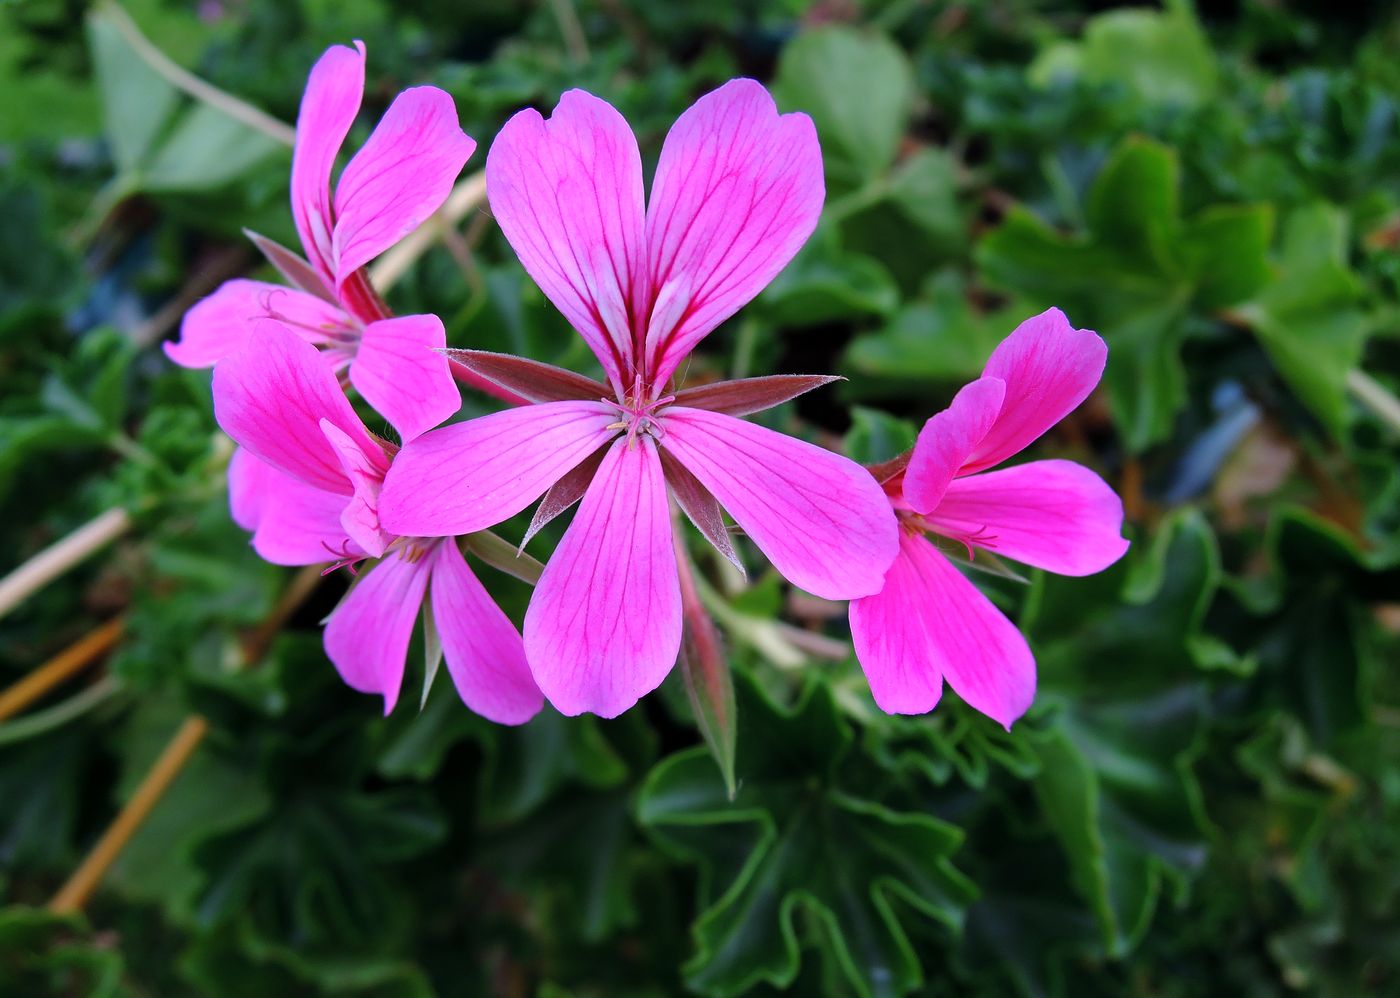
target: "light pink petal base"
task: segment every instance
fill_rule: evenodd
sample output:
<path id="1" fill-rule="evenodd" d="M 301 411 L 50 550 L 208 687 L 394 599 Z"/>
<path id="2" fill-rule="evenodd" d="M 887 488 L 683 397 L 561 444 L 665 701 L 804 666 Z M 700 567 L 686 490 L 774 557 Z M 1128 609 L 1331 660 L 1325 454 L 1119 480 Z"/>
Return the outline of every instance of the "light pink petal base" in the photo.
<path id="1" fill-rule="evenodd" d="M 461 699 L 471 710 L 497 723 L 514 725 L 527 721 L 540 711 L 544 699 L 529 670 L 521 636 L 475 576 L 452 538 L 439 543 L 434 554 L 430 595 L 435 624 L 442 643 L 446 664 Z"/>
<path id="2" fill-rule="evenodd" d="M 431 560 L 426 558 L 411 562 L 396 553 L 366 570 L 368 574 L 361 577 L 328 618 L 324 634 L 325 651 L 346 684 L 360 692 L 383 695 L 385 715 L 392 711 L 400 692 L 408 647 L 428 582 Z"/>
<path id="3" fill-rule="evenodd" d="M 673 407 L 664 411 L 662 445 L 711 492 L 785 578 L 804 589 L 827 599 L 848 599 L 877 593 L 898 546 L 896 519 L 882 490 L 866 470 L 840 455 L 740 419 L 703 410 Z"/>
<path id="4" fill-rule="evenodd" d="M 664 477 L 659 456 L 651 439 L 643 436 L 632 443 L 621 437 L 609 449 L 571 524 L 546 567 L 526 615 L 524 633 L 526 652 L 536 681 L 550 702 L 566 716 L 589 712 L 610 718 L 623 712 L 660 684 L 677 660 L 682 632 L 680 593 Z"/>
<path id="5" fill-rule="evenodd" d="M 1060 460 L 1043 460 L 954 480 L 933 514 L 927 518 L 935 531 L 971 538 L 973 544 L 1020 562 L 1064 575 L 1083 576 L 1100 571 L 1120 559 L 1130 545 L 1121 536 L 1124 506 L 1111 487 L 1092 471 L 1076 463 Z"/>
<path id="6" fill-rule="evenodd" d="M 401 449 L 386 477 L 380 500 L 380 519 L 386 529 L 407 536 L 454 536 L 490 527 L 523 510 L 576 465 L 600 447 L 615 432 L 606 428 L 617 419 L 617 412 L 599 402 L 558 402 L 537 404 L 500 412 L 427 432 Z"/>
<path id="7" fill-rule="evenodd" d="M 372 322 L 365 328 L 349 373 L 351 384 L 395 429 L 405 444 L 459 411 L 461 396 L 454 382 L 446 356 L 439 352 L 446 347 L 445 329 L 437 316 L 426 313 Z"/>

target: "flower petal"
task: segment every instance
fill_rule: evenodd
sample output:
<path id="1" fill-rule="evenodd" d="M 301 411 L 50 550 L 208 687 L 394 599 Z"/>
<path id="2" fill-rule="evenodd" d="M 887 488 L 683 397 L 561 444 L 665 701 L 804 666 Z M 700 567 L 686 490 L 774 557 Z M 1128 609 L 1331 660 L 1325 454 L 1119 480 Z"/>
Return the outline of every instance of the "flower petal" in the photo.
<path id="1" fill-rule="evenodd" d="M 1094 331 L 1074 329 L 1060 309 L 1052 308 L 1025 321 L 994 350 L 982 374 L 1005 382 L 1005 396 L 998 419 L 971 455 L 959 474 L 966 475 L 994 466 L 1027 447 L 1082 403 L 1101 380 L 1107 357 L 1107 345 Z"/>
<path id="2" fill-rule="evenodd" d="M 1015 560 L 1064 575 L 1081 576 L 1101 571 L 1121 558 L 1130 544 L 1120 536 L 1123 519 L 1123 504 L 1110 486 L 1091 470 L 1073 462 L 1048 459 L 954 480 L 935 510 L 927 518 L 935 531 L 969 539 L 971 543 Z"/>
<path id="3" fill-rule="evenodd" d="M 660 684 L 677 660 L 682 632 L 680 593 L 664 477 L 655 444 L 646 436 L 631 442 L 622 437 L 612 445 L 561 542 L 545 568 L 525 617 L 524 644 L 535 679 L 549 701 L 566 716 L 590 711 L 609 718 L 623 712 Z"/>
<path id="4" fill-rule="evenodd" d="M 226 282 L 187 311 L 182 319 L 180 341 L 163 343 L 164 351 L 172 361 L 186 368 L 204 368 L 243 348 L 252 332 L 253 320 L 274 317 L 280 319 L 301 338 L 313 343 L 325 342 L 331 332 L 346 326 L 347 317 L 341 309 L 307 293 L 271 283 L 238 279 Z"/>
<path id="5" fill-rule="evenodd" d="M 966 703 L 1007 727 L 1027 710 L 1035 693 L 1035 665 L 1028 644 L 1014 625 L 925 538 L 905 534 L 887 589 L 872 601 L 862 600 L 852 604 L 851 619 L 856 651 L 881 708 L 894 713 L 921 713 L 931 708 L 938 698 L 932 691 L 933 678 L 941 674 Z"/>
<path id="6" fill-rule="evenodd" d="M 920 513 L 927 513 L 936 507 L 942 496 L 967 459 L 996 421 L 1001 409 L 1005 386 L 999 379 L 984 376 L 962 388 L 947 408 L 928 419 L 920 433 L 903 474 L 902 495 L 909 507 Z"/>
<path id="7" fill-rule="evenodd" d="M 253 531 L 252 547 L 264 560 L 277 565 L 310 565 L 364 555 L 364 551 L 350 541 L 341 523 L 341 514 L 346 504 L 346 497 L 318 489 L 280 472 L 240 447 L 234 454 L 228 469 L 231 507 L 235 521 L 245 529 Z"/>
<path id="8" fill-rule="evenodd" d="M 885 572 L 898 549 L 896 520 L 884 493 L 866 470 L 846 458 L 795 438 L 719 413 L 673 406 L 663 411 L 664 445 L 715 497 L 785 577 L 803 589 L 828 599 L 848 599 L 880 592 Z"/>
<path id="9" fill-rule="evenodd" d="M 849 620 L 856 657 L 864 672 L 877 706 L 889 714 L 920 714 L 932 710 L 940 699 L 943 681 L 931 626 L 932 616 L 925 611 L 930 597 L 919 571 L 919 560 L 908 551 L 912 545 L 929 543 L 921 537 L 902 534 L 900 551 L 886 575 L 883 589 L 879 593 L 850 601 Z"/>
<path id="10" fill-rule="evenodd" d="M 756 81 L 738 78 L 701 98 L 679 118 L 665 139 L 654 180 L 646 224 L 650 287 L 656 299 L 646 337 L 650 382 L 661 385 L 700 340 L 757 295 L 793 257 L 816 227 L 825 195 L 821 156 L 814 125 L 804 113 L 778 114 L 771 95 Z"/>
<path id="11" fill-rule="evenodd" d="M 436 315 L 422 314 L 377 321 L 366 326 L 357 352 L 349 370 L 349 379 L 356 389 L 398 432 L 402 441 L 407 442 L 441 423 L 461 408 L 461 396 L 452 377 L 447 359 L 440 351 L 446 347 L 445 329 Z"/>
<path id="12" fill-rule="evenodd" d="M 376 564 L 360 577 L 328 618 L 324 634 L 324 649 L 346 684 L 360 692 L 383 695 L 385 715 L 392 711 L 400 691 L 409 643 L 426 588 L 432 561 L 426 558 L 411 561 L 396 552 Z"/>
<path id="13" fill-rule="evenodd" d="M 632 354 L 632 317 L 644 297 L 644 222 L 641 162 L 636 140 L 625 120 L 610 104 L 582 91 L 566 91 L 548 120 L 532 109 L 521 110 L 508 121 L 490 147 L 486 165 L 487 187 L 491 210 L 525 269 L 593 350 L 616 389 L 623 389 Z"/>
<path id="14" fill-rule="evenodd" d="M 430 595 L 434 620 L 442 643 L 446 664 L 461 699 L 472 711 L 500 724 L 521 724 L 539 712 L 544 700 L 528 668 L 521 636 L 506 614 L 498 607 L 471 570 L 454 540 L 449 539 L 439 544 L 433 558 Z"/>
<path id="15" fill-rule="evenodd" d="M 407 89 L 397 96 L 367 141 L 347 165 L 339 179 L 334 198 L 335 224 L 332 241 L 336 288 L 340 287 L 350 275 L 413 231 L 441 206 L 477 144 L 460 129 L 453 99 L 439 88 L 425 86 Z"/>
<path id="16" fill-rule="evenodd" d="M 327 286 L 334 287 L 332 232 L 334 224 L 330 191 L 330 180 L 336 157 L 358 113 L 364 89 L 365 51 L 363 43 L 356 40 L 354 48 L 333 45 L 320 58 L 311 71 L 298 115 L 291 175 L 291 197 L 294 220 L 309 261 Z"/>
<path id="17" fill-rule="evenodd" d="M 384 472 L 383 452 L 377 448 L 374 452 L 365 452 L 351 437 L 323 418 L 319 426 L 336 451 L 345 474 L 353 486 L 354 494 L 343 506 L 340 516 L 340 523 L 350 538 L 373 557 L 381 557 L 393 536 L 381 528 L 377 512 L 378 500 Z"/>
<path id="18" fill-rule="evenodd" d="M 617 432 L 608 428 L 617 418 L 617 412 L 599 402 L 537 403 L 429 431 L 405 446 L 395 458 L 385 480 L 380 500 L 380 522 L 396 534 L 412 536 L 453 536 L 487 528 L 520 512 Z"/>
<path id="19" fill-rule="evenodd" d="M 310 485 L 341 495 L 351 495 L 354 489 L 342 470 L 339 456 L 320 428 L 322 418 L 336 426 L 366 453 L 382 455 L 382 446 L 366 429 L 343 394 L 332 371 L 313 346 L 297 338 L 284 325 L 272 320 L 256 320 L 246 348 L 216 364 L 213 380 L 215 418 L 230 437 L 264 461 Z"/>

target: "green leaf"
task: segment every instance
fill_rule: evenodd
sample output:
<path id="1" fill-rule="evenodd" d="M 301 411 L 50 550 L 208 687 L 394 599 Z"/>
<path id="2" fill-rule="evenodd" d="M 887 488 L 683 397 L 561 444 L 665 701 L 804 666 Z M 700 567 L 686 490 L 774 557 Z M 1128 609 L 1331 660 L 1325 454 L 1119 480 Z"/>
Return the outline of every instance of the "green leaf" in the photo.
<path id="1" fill-rule="evenodd" d="M 851 410 L 853 425 L 845 440 L 845 450 L 848 456 L 859 463 L 869 465 L 889 460 L 911 449 L 916 441 L 919 428 L 908 421 L 896 418 L 882 411 L 855 405 Z"/>
<path id="2" fill-rule="evenodd" d="M 1334 206 L 1317 203 L 1298 209 L 1285 220 L 1276 279 L 1236 311 L 1251 325 L 1281 374 L 1303 402 L 1335 436 L 1345 431 L 1347 411 L 1347 374 L 1358 366 L 1371 326 L 1370 316 L 1361 308 L 1362 284 L 1347 263 L 1348 243 L 1346 216 Z"/>
<path id="3" fill-rule="evenodd" d="M 58 915 L 19 905 L 0 908 L 0 993 L 11 995 L 79 994 L 96 998 L 113 998 L 136 994 L 123 985 L 124 962 L 121 954 L 107 941 L 97 938 L 83 938 L 85 925 L 79 916 Z"/>
<path id="4" fill-rule="evenodd" d="M 829 173 L 864 182 L 882 174 L 893 162 L 908 121 L 913 94 L 913 75 L 903 51 L 882 35 L 833 24 L 804 32 L 783 50 L 773 90 L 783 108 L 811 115 L 822 141 L 825 162 Z"/>
<path id="5" fill-rule="evenodd" d="M 955 828 L 930 816 L 895 811 L 844 786 L 837 769 L 850 750 L 851 735 L 825 686 L 812 685 L 791 712 L 780 710 L 746 676 L 736 683 L 739 704 L 738 795 L 731 801 L 704 748 L 692 749 L 664 759 L 648 776 L 638 798 L 638 819 L 666 849 L 702 865 L 704 908 L 694 926 L 698 952 L 685 969 L 688 985 L 706 994 L 734 995 L 764 981 L 780 988 L 794 981 L 799 969 L 798 911 L 809 914 L 821 928 L 829 969 L 857 994 L 905 993 L 923 982 L 923 970 L 902 923 L 907 910 L 956 928 L 973 890 L 947 859 L 962 839 Z"/>
<path id="6" fill-rule="evenodd" d="M 762 293 L 759 300 L 771 321 L 780 326 L 803 326 L 871 315 L 888 316 L 898 306 L 899 294 L 893 278 L 875 258 L 839 249 L 832 240 L 817 235 Z"/>
<path id="7" fill-rule="evenodd" d="M 249 127 L 208 105 L 196 104 L 181 116 L 175 128 L 139 173 L 142 189 L 153 192 L 198 191 L 216 188 L 242 177 L 250 168 L 283 151 L 284 147 L 265 134 Z"/>
<path id="8" fill-rule="evenodd" d="M 1133 9 L 1104 12 L 1088 19 L 1081 42 L 1059 42 L 1042 53 L 1029 69 L 1030 80 L 1043 88 L 1061 76 L 1079 77 L 1095 84 L 1118 84 L 1144 104 L 1159 104 L 1193 108 L 1209 102 L 1217 92 L 1219 74 L 1214 51 L 1193 14 L 1188 1 L 1169 2 L 1165 11 Z"/>
<path id="9" fill-rule="evenodd" d="M 1270 224 L 1266 207 L 1209 207 L 1186 222 L 1179 216 L 1179 162 L 1174 150 L 1152 140 L 1130 137 L 1119 145 L 1092 184 L 1085 210 L 1087 233 L 1072 236 L 1061 234 L 1024 209 L 1016 209 L 977 247 L 977 258 L 989 282 L 1025 297 L 1033 307 L 1061 306 L 1076 325 L 1095 329 L 1104 336 L 1110 348 L 1105 380 L 1119 431 L 1130 451 L 1139 452 L 1168 436 L 1186 399 L 1186 379 L 1180 356 L 1191 312 L 1218 307 L 1221 303 L 1254 292 L 1267 265 L 1264 249 Z"/>
<path id="10" fill-rule="evenodd" d="M 1015 303 L 986 314 L 977 314 L 968 300 L 964 281 L 955 271 L 944 271 L 930 280 L 920 297 L 905 304 L 878 330 L 854 339 L 844 357 L 845 366 L 866 377 L 853 382 L 852 389 L 874 394 L 866 379 L 875 376 L 898 385 L 913 382 L 939 381 L 956 382 L 977 378 L 994 348 L 1028 313 Z"/>
<path id="11" fill-rule="evenodd" d="M 152 69 L 128 43 L 113 17 L 100 7 L 90 13 L 87 20 L 88 34 L 103 102 L 106 132 L 119 170 L 127 174 L 134 172 L 150 153 L 181 100 L 175 87 Z"/>

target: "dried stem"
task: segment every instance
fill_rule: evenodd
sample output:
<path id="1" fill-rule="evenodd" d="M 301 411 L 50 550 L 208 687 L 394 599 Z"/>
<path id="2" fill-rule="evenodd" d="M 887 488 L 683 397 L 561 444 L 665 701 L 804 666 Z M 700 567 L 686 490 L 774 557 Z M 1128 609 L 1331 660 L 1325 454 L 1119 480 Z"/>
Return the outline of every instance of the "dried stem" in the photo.
<path id="1" fill-rule="evenodd" d="M 156 805 L 178 776 L 208 732 L 210 723 L 200 715 L 194 714 L 186 718 L 131 797 L 87 856 L 50 902 L 49 910 L 61 914 L 77 912 L 82 909 L 107 872 Z M 266 650 L 276 632 L 315 589 L 320 576 L 314 567 L 298 573 L 262 625 L 245 647 L 245 664 L 253 664 Z"/>
<path id="2" fill-rule="evenodd" d="M 50 902 L 49 911 L 58 914 L 69 914 L 80 910 L 148 815 L 180 773 L 208 731 L 208 721 L 201 716 L 193 715 L 185 720 L 126 804 L 95 846 Z"/>
<path id="3" fill-rule="evenodd" d="M 118 616 L 100 626 L 0 693 L 0 722 L 13 717 L 54 688 L 80 671 L 113 646 L 123 632 L 125 621 Z"/>
<path id="4" fill-rule="evenodd" d="M 296 132 L 292 127 L 252 105 L 208 83 L 178 65 L 145 37 L 127 12 L 115 2 L 104 2 L 97 9 L 105 16 L 109 17 L 118 31 L 144 62 L 173 85 L 196 99 L 282 144 L 293 146 Z"/>
<path id="5" fill-rule="evenodd" d="M 1383 385 L 1358 368 L 1348 372 L 1346 383 L 1352 394 L 1375 415 L 1385 422 L 1392 432 L 1400 435 L 1400 400 Z"/>
<path id="6" fill-rule="evenodd" d="M 130 515 L 125 509 L 115 508 L 106 511 L 60 540 L 39 552 L 0 580 L 0 617 L 5 616 L 25 599 L 125 533 L 133 525 Z"/>

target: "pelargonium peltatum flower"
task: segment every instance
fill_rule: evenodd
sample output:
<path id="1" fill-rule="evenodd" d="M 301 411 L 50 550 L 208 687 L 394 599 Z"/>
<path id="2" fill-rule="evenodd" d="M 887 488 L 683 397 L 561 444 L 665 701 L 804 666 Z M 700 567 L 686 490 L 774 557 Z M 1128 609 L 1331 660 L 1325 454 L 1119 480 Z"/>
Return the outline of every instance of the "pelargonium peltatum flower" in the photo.
<path id="1" fill-rule="evenodd" d="M 486 169 L 491 209 L 523 265 L 596 354 L 610 385 L 521 359 L 459 351 L 456 360 L 537 403 L 426 433 L 402 449 L 385 480 L 379 507 L 382 522 L 394 531 L 426 537 L 479 531 L 518 513 L 548 491 L 531 530 L 581 499 L 580 507 L 537 585 L 524 625 L 525 650 L 537 684 L 560 711 L 615 716 L 660 684 L 677 659 L 683 618 L 667 489 L 706 537 L 732 558 L 720 507 L 724 507 L 787 580 L 820 596 L 838 600 L 876 593 L 898 545 L 894 515 L 869 472 L 840 455 L 737 418 L 781 402 L 831 379 L 794 377 L 750 380 L 672 391 L 670 377 L 701 340 L 752 298 L 789 262 L 817 224 L 824 196 L 821 158 L 813 125 L 805 114 L 780 114 L 763 86 L 738 79 L 703 97 L 680 117 L 665 140 L 647 206 L 638 144 L 624 119 L 610 104 L 578 90 L 564 94 L 549 120 L 528 109 L 510 119 L 490 149 Z"/>
<path id="2" fill-rule="evenodd" d="M 240 446 L 228 470 L 233 519 L 254 533 L 254 547 L 268 562 L 302 566 L 332 561 L 348 566 L 366 558 L 382 559 L 359 578 L 328 619 L 324 637 L 326 652 L 347 684 L 358 691 L 383 695 L 386 715 L 398 700 L 411 635 L 424 598 L 429 598 L 448 670 L 466 706 L 497 723 L 520 724 L 539 711 L 543 699 L 528 670 L 520 634 L 476 579 L 454 539 L 401 537 L 383 529 L 374 510 L 383 480 L 395 447 L 371 433 L 353 410 L 330 369 L 311 346 L 273 319 L 252 320 L 243 349 L 217 362 L 213 380 L 214 411 L 221 426 Z"/>
<path id="3" fill-rule="evenodd" d="M 1073 329 L 1061 311 L 1052 309 L 1024 322 L 993 351 L 981 377 L 963 388 L 947 409 L 927 420 L 911 453 L 876 470 L 901 523 L 900 550 L 879 593 L 851 601 L 849 615 L 856 652 L 877 704 L 888 713 L 924 713 L 937 705 L 945 679 L 966 703 L 1009 727 L 1032 703 L 1036 683 L 1034 658 L 1023 635 L 924 535 L 930 533 L 965 546 L 970 556 L 978 548 L 1062 575 L 1083 576 L 1103 570 L 1124 555 L 1129 543 L 1120 536 L 1124 510 L 1119 497 L 1095 472 L 1063 459 L 1034 461 L 995 471 L 988 470 L 1023 450 L 1078 406 L 1098 384 L 1106 362 L 1107 346 L 1095 332 Z"/>
<path id="4" fill-rule="evenodd" d="M 307 260 L 261 236 L 253 238 L 294 287 L 240 279 L 227 282 L 185 315 L 179 342 L 164 346 L 171 359 L 185 367 L 207 367 L 241 348 L 249 335 L 250 319 L 272 316 L 321 349 L 323 356 L 407 441 L 460 409 L 461 399 L 441 350 L 447 344 L 442 323 L 435 315 L 392 316 L 369 283 L 363 267 L 419 226 L 442 204 L 476 145 L 460 128 L 451 96 L 432 86 L 410 88 L 397 96 L 363 147 L 349 160 L 332 192 L 331 181 L 336 156 L 357 116 L 364 91 L 365 49 L 357 40 L 355 47 L 331 46 L 311 70 L 298 117 L 291 175 L 291 209 Z"/>

